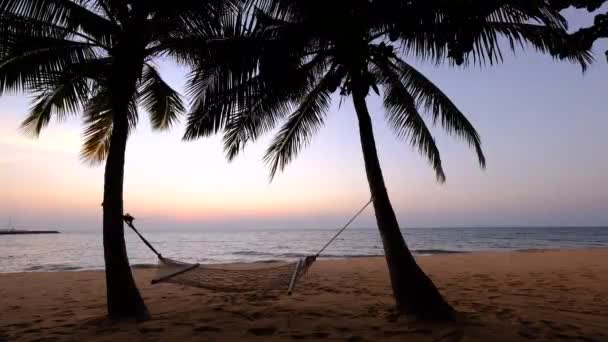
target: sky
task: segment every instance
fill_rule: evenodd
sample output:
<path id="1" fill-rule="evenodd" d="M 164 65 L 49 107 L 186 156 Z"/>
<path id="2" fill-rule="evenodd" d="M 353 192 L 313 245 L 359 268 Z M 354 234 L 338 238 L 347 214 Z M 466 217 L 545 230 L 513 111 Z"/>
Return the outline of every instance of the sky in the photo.
<path id="1" fill-rule="evenodd" d="M 438 126 L 432 129 L 442 155 L 448 182 L 439 185 L 428 162 L 405 142 L 399 140 L 386 125 L 380 97 L 369 97 L 368 102 L 373 121 L 379 155 L 390 196 L 401 225 L 405 227 L 586 226 L 608 226 L 608 64 L 603 56 L 608 42 L 596 43 L 597 61 L 584 76 L 579 66 L 553 60 L 530 50 L 507 56 L 503 64 L 491 67 L 455 68 L 412 62 L 446 93 L 467 116 L 480 133 L 488 163 L 486 170 L 479 169 L 475 155 L 464 142 L 447 135 Z M 152 132 L 145 113 L 140 113 L 140 124 L 128 142 L 125 172 L 125 209 L 138 219 L 139 225 L 148 229 L 334 228 L 346 222 L 369 198 L 355 114 L 350 100 L 335 97 L 325 125 L 286 170 L 269 183 L 269 170 L 262 159 L 271 138 L 270 134 L 249 147 L 235 161 L 228 163 L 223 155 L 220 136 L 192 142 L 180 141 L 184 130 L 183 121 L 170 132 Z M 80 161 L 82 127 L 78 117 L 52 123 L 37 140 L 25 135 L 18 128 L 28 111 L 30 99 L 27 95 L 6 95 L 0 99 L 0 228 L 11 218 L 18 228 L 58 228 L 64 230 L 100 230 L 104 166 L 91 166 Z M 160 61 L 162 76 L 176 88 L 183 89 L 186 70 L 167 61 Z M 585 13 L 569 11 L 573 28 L 591 23 L 593 18 Z M 373 211 L 369 208 L 353 226 L 375 227 Z"/>

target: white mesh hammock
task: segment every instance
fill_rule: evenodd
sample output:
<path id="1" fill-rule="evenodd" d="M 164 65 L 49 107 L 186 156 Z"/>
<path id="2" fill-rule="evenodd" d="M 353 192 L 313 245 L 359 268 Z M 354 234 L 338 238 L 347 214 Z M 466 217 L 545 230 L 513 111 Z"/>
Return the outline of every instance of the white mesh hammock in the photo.
<path id="1" fill-rule="evenodd" d="M 262 266 L 258 263 L 253 263 L 214 265 L 190 264 L 162 257 L 159 260 L 159 266 L 156 276 L 152 279 L 152 284 L 163 283 L 171 283 L 203 288 L 216 291 L 229 292 L 244 292 L 258 290 L 287 290 L 290 295 L 298 280 L 304 276 L 317 257 L 310 256 L 294 262 L 279 262 Z"/>
<path id="2" fill-rule="evenodd" d="M 225 292 L 242 292 L 258 290 L 287 290 L 288 294 L 292 292 L 298 280 L 304 276 L 317 258 L 372 202 L 371 200 L 356 213 L 316 254 L 305 257 L 293 262 L 251 263 L 212 265 L 195 264 L 178 261 L 164 257 L 145 239 L 133 225 L 134 218 L 128 214 L 123 217 L 127 224 L 159 259 L 159 265 L 157 273 L 151 282 L 152 284 L 163 283 L 172 283 Z"/>

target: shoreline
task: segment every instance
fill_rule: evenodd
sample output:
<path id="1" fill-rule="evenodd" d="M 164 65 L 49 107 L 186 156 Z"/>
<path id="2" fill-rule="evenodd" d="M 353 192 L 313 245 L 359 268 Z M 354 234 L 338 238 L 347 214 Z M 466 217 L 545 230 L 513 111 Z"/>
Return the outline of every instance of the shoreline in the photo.
<path id="1" fill-rule="evenodd" d="M 292 296 L 287 296 L 284 291 L 252 291 L 240 293 L 226 293 L 172 284 L 149 285 L 156 269 L 134 269 L 135 279 L 152 315 L 151 321 L 114 323 L 105 320 L 105 286 L 104 273 L 99 271 L 0 273 L 0 295 L 4 299 L 0 308 L 0 340 L 31 340 L 44 338 L 55 341 L 73 340 L 104 341 L 158 340 L 265 341 L 327 340 L 332 341 L 451 341 L 447 336 L 462 336 L 457 341 L 569 341 L 573 340 L 608 341 L 608 263 L 608 248 L 587 249 L 506 253 L 502 252 L 480 252 L 430 256 L 418 258 L 421 265 L 447 299 L 465 319 L 457 324 L 438 324 L 418 321 L 408 316 L 396 316 L 385 261 L 380 257 L 319 260 L 297 286 Z"/>
<path id="2" fill-rule="evenodd" d="M 424 252 L 433 251 L 435 252 L 421 253 L 413 249 L 413 253 L 416 258 L 422 258 L 468 254 L 489 254 L 530 253 L 559 252 L 561 251 L 570 252 L 600 250 L 604 250 L 608 252 L 608 246 L 592 246 L 583 248 L 561 248 L 515 249 L 511 250 L 495 249 L 468 251 L 444 250 L 423 250 Z M 90 268 L 66 264 L 48 264 L 31 266 L 24 270 L 4 272 L 0 270 L 0 276 L 4 274 L 35 273 L 82 272 L 104 272 L 104 267 Z M 277 259 L 253 260 L 239 260 L 232 262 L 219 261 L 215 262 L 206 262 L 201 264 L 259 264 L 276 263 L 294 261 L 301 257 L 305 257 L 305 254 L 298 255 L 291 258 Z M 384 258 L 384 255 L 368 255 L 324 256 L 322 255 L 317 262 L 321 262 L 333 260 L 348 260 Z M 155 269 L 158 267 L 157 263 L 136 263 L 131 265 L 132 270 L 143 269 Z"/>

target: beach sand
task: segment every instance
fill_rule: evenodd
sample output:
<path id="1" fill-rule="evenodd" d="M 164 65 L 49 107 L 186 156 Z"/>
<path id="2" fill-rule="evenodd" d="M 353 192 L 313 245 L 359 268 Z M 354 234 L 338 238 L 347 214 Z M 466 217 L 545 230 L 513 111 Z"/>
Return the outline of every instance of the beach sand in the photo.
<path id="1" fill-rule="evenodd" d="M 207 341 L 296 341 L 300 340 L 361 341 L 608 341 L 608 249 L 497 253 L 489 252 L 426 256 L 418 257 L 419 261 L 451 303 L 461 312 L 461 322 L 449 324 L 428 323 L 395 314 L 384 258 L 366 258 L 318 261 L 290 298 L 281 292 L 227 294 L 169 284 L 149 285 L 154 269 L 135 269 L 136 280 L 154 318 L 143 323 L 129 322 L 113 323 L 104 318 L 105 300 L 104 273 L 95 271 L 71 272 L 0 274 L 0 340 L 37 341 Z"/>

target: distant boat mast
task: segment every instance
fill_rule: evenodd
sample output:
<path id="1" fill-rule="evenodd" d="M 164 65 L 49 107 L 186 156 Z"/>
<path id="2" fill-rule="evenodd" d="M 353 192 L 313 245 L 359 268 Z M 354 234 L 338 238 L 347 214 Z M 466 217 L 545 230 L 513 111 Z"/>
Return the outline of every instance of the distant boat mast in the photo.
<path id="1" fill-rule="evenodd" d="M 16 230 L 12 223 L 12 218 L 10 215 L 9 217 L 7 229 L 8 231 L 12 231 Z"/>

